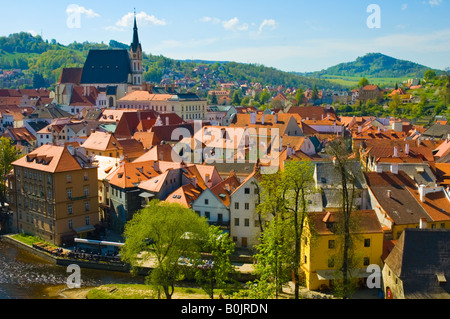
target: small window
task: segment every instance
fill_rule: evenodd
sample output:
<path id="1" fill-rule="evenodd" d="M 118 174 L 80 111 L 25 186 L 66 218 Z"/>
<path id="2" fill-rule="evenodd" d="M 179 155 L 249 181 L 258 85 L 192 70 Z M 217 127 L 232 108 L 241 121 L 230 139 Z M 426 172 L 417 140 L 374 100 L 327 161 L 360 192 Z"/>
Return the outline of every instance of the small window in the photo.
<path id="1" fill-rule="evenodd" d="M 245 194 L 250 194 L 250 188 L 245 188 L 244 191 Z"/>
<path id="2" fill-rule="evenodd" d="M 239 218 L 235 218 L 234 220 L 234 224 L 235 226 L 239 226 Z"/>
<path id="3" fill-rule="evenodd" d="M 209 203 L 209 199 L 205 199 L 204 201 L 205 205 L 208 205 Z"/>
<path id="4" fill-rule="evenodd" d="M 239 208 L 239 203 L 237 202 L 235 202 L 235 206 L 234 204 L 236 210 L 240 209 Z"/>
<path id="5" fill-rule="evenodd" d="M 370 258 L 368 257 L 364 257 L 364 266 L 369 266 L 370 264 Z"/>
<path id="6" fill-rule="evenodd" d="M 328 268 L 333 268 L 335 265 L 334 260 L 335 259 L 331 258 L 329 259 L 328 260 Z"/>
<path id="7" fill-rule="evenodd" d="M 370 238 L 366 238 L 365 240 L 364 238 L 364 247 L 370 247 Z"/>
<path id="8" fill-rule="evenodd" d="M 67 183 L 71 183 L 72 179 L 71 180 L 71 175 L 66 175 L 66 181 Z"/>
<path id="9" fill-rule="evenodd" d="M 210 212 L 205 212 L 205 216 L 209 221 L 210 217 Z"/>
<path id="10" fill-rule="evenodd" d="M 250 223 L 250 221 L 247 217 L 244 221 L 245 225 L 245 227 L 249 227 Z"/>
<path id="11" fill-rule="evenodd" d="M 335 240 L 329 240 L 328 243 L 328 248 L 330 249 L 334 249 L 335 247 Z"/>
<path id="12" fill-rule="evenodd" d="M 249 210 L 250 209 L 249 206 L 250 204 L 249 203 L 245 203 L 245 210 Z"/>

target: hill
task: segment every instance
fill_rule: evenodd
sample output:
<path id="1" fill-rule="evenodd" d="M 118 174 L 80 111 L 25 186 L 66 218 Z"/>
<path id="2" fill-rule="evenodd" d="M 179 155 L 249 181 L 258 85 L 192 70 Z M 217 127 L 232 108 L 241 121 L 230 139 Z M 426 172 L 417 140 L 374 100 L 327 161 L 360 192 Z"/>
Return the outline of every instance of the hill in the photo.
<path id="1" fill-rule="evenodd" d="M 221 61 L 185 60 L 176 60 L 165 57 L 144 53 L 143 59 L 144 75 L 145 82 L 160 83 L 163 78 L 169 81 L 173 81 L 181 79 L 190 79 L 198 85 L 206 78 L 210 86 L 215 87 L 219 82 L 237 81 L 258 82 L 265 86 L 278 86 L 312 88 L 316 85 L 321 89 L 342 88 L 339 84 L 316 78 L 310 78 L 305 76 L 282 71 L 261 65 Z M 80 43 L 75 42 L 65 46 L 55 40 L 45 41 L 39 36 L 33 36 L 25 31 L 0 38 L 0 69 L 6 70 L 17 69 L 23 70 L 22 77 L 30 79 L 36 78 L 36 74 L 50 86 L 56 83 L 63 67 L 82 67 L 89 51 L 93 49 L 127 49 L 128 45 L 112 40 L 109 44 L 84 42 Z M 199 74 L 193 71 L 200 64 L 208 64 L 208 69 L 205 74 Z M 32 87 L 37 83 L 30 83 Z M 18 84 L 24 81 L 17 81 Z"/>
<path id="2" fill-rule="evenodd" d="M 423 78 L 424 73 L 432 68 L 409 61 L 397 59 L 380 53 L 370 53 L 358 58 L 354 62 L 343 63 L 330 67 L 325 70 L 302 74 L 300 75 L 321 79 L 327 79 L 343 85 L 354 86 L 363 77 L 367 78 L 372 83 L 381 85 L 385 85 L 399 83 L 410 78 Z M 434 70 L 439 74 L 440 70 Z"/>

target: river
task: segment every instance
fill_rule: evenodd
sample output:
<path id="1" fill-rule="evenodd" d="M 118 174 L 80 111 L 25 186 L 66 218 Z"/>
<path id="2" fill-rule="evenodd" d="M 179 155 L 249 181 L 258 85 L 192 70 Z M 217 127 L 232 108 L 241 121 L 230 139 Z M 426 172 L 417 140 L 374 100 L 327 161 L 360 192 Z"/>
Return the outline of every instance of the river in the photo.
<path id="1" fill-rule="evenodd" d="M 64 298 L 61 295 L 49 293 L 49 288 L 55 288 L 68 289 L 66 284 L 68 276 L 72 273 L 68 273 L 66 267 L 56 265 L 40 257 L 22 249 L 12 244 L 0 240 L 0 299 L 55 299 Z M 144 278 L 125 273 L 90 269 L 81 269 L 81 288 L 94 287 L 105 284 L 116 283 L 135 283 L 140 284 L 144 283 Z"/>

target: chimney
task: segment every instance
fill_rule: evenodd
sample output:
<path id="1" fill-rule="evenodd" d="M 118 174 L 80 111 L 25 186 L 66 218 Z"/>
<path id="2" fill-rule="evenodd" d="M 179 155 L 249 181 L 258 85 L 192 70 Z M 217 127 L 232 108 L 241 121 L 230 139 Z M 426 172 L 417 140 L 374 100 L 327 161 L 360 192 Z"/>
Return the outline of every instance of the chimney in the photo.
<path id="1" fill-rule="evenodd" d="M 250 118 L 250 124 L 256 124 L 256 118 L 257 114 L 258 113 L 255 112 L 251 113 Z"/>
<path id="2" fill-rule="evenodd" d="M 265 115 L 263 112 L 261 119 L 261 124 L 263 124 L 264 126 L 265 120 Z"/>
<path id="3" fill-rule="evenodd" d="M 289 142 L 287 145 L 287 157 L 290 158 L 293 154 L 293 149 L 291 147 Z"/>
<path id="4" fill-rule="evenodd" d="M 426 229 L 427 227 L 427 219 L 425 218 L 421 218 L 420 221 L 420 229 Z"/>
<path id="5" fill-rule="evenodd" d="M 409 155 L 410 147 L 408 143 L 406 143 L 405 146 L 405 154 L 408 155 Z"/>
<path id="6" fill-rule="evenodd" d="M 277 124 L 278 122 L 278 114 L 275 114 L 274 117 L 274 124 Z"/>
<path id="7" fill-rule="evenodd" d="M 170 117 L 166 116 L 165 120 L 167 127 L 169 124 L 169 118 Z"/>
<path id="8" fill-rule="evenodd" d="M 420 185 L 419 188 L 420 201 L 423 202 L 425 202 L 426 193 L 425 192 L 425 185 Z"/>
<path id="9" fill-rule="evenodd" d="M 398 157 L 398 146 L 394 146 L 394 152 L 393 157 Z"/>
<path id="10" fill-rule="evenodd" d="M 398 173 L 398 164 L 391 164 L 391 173 L 395 174 L 396 176 Z"/>
<path id="11" fill-rule="evenodd" d="M 391 198 L 391 195 L 392 191 L 391 190 L 387 190 L 387 197 L 390 198 Z"/>

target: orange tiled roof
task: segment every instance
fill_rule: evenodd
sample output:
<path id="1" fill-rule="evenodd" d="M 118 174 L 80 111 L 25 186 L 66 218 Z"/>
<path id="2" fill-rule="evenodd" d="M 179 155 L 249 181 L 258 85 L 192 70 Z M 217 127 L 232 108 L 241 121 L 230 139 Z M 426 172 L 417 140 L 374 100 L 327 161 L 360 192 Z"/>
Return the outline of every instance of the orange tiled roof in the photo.
<path id="1" fill-rule="evenodd" d="M 78 162 L 70 153 L 66 147 L 50 145 L 44 145 L 14 162 L 13 161 L 13 165 L 24 167 L 41 171 L 49 172 L 53 173 L 60 172 L 70 171 L 82 169 L 82 168 Z"/>
<path id="2" fill-rule="evenodd" d="M 123 163 L 109 175 L 105 178 L 108 179 L 110 184 L 117 186 L 123 189 L 136 187 L 140 183 L 148 180 L 151 178 L 159 175 L 154 168 L 154 161 L 146 161 L 148 162 L 130 163 Z"/>

